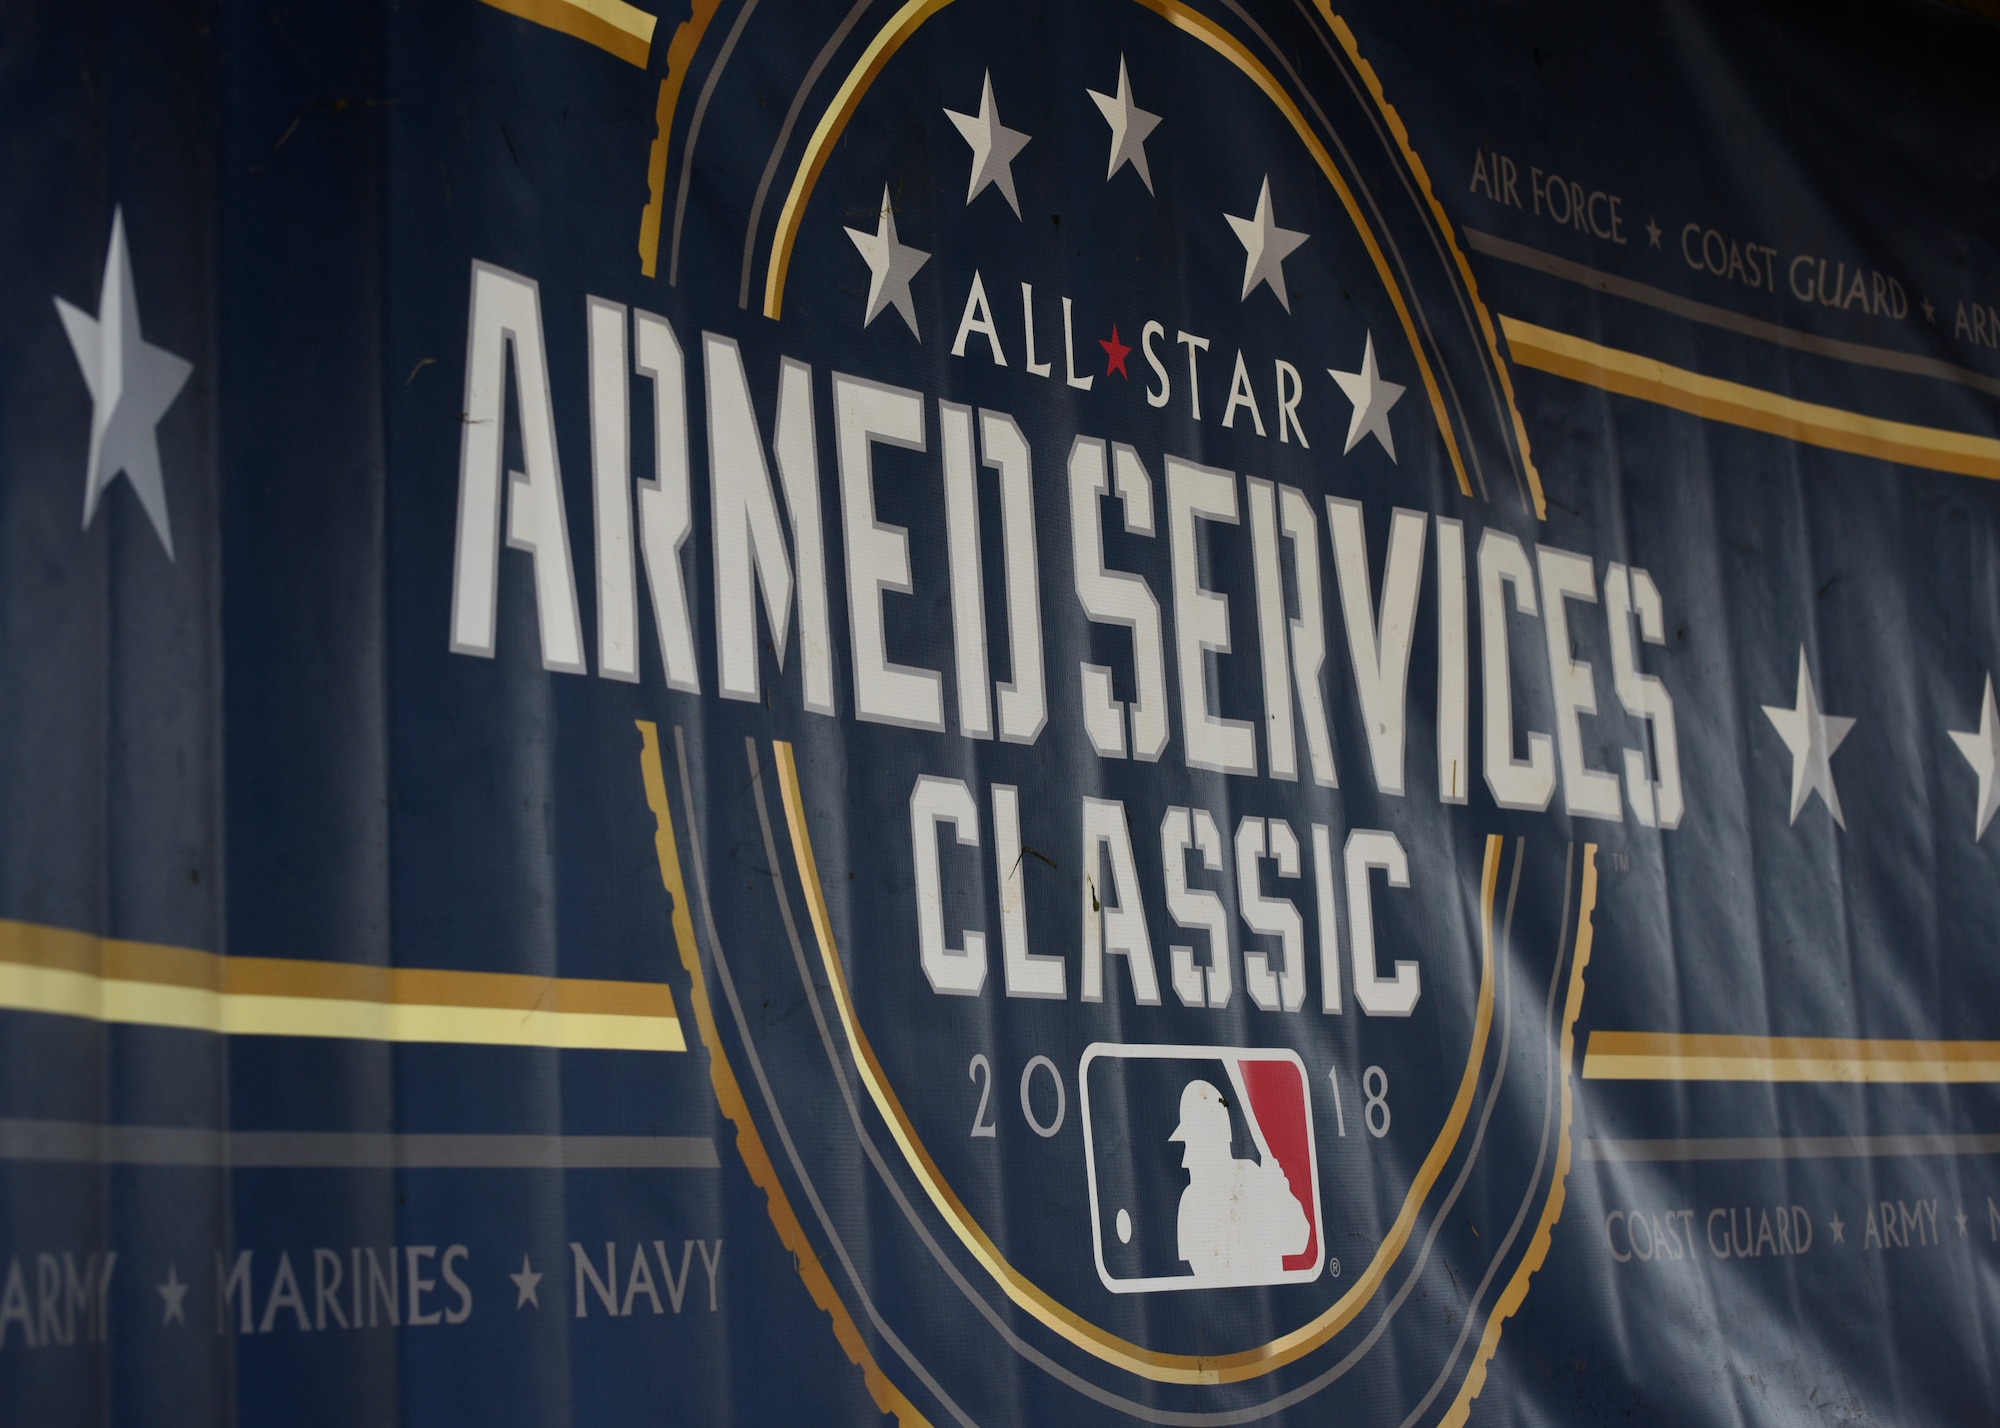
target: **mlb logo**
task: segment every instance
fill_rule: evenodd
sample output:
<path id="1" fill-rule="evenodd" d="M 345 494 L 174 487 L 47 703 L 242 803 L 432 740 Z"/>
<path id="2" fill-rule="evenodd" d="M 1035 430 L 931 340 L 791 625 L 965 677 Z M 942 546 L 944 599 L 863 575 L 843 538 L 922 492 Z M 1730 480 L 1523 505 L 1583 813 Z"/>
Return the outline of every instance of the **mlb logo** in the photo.
<path id="1" fill-rule="evenodd" d="M 1095 1044 L 1084 1053 L 1078 1075 L 1097 1271 L 1111 1293 L 1126 1293 L 1311 1282 L 1321 1273 L 1325 1251 L 1309 1081 L 1300 1057 L 1288 1049 Z"/>

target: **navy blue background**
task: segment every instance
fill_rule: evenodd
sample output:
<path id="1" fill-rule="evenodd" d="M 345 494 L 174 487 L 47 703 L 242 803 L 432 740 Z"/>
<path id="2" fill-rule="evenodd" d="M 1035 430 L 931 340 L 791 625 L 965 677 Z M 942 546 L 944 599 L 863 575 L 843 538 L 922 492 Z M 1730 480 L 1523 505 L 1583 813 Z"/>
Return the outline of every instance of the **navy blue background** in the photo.
<path id="1" fill-rule="evenodd" d="M 1993 850 L 1972 838 L 1972 777 L 1941 731 L 1977 727 L 1980 681 L 2000 661 L 2000 493 L 1969 479 L 1799 446 L 1513 366 L 1512 386 L 1549 503 L 1538 523 L 1430 224 L 1332 36 L 1304 5 L 1202 6 L 1322 103 L 1416 276 L 1480 498 L 1466 499 L 1380 285 L 1323 179 L 1241 74 L 1134 5 L 940 11 L 872 88 L 807 205 L 781 323 L 758 314 L 779 191 L 748 234 L 751 196 L 833 7 L 761 5 L 745 25 L 688 158 L 692 106 L 741 10 L 722 7 L 683 87 L 666 191 L 659 277 L 634 251 L 667 41 L 685 12 L 663 11 L 646 72 L 472 0 L 365 8 L 11 5 L 0 29 L 0 917 L 227 954 L 669 982 L 691 1052 L 670 1056 L 212 1037 L 0 1011 L 0 1116 L 241 1129 L 676 1135 L 714 1139 L 717 1171 L 236 1172 L 0 1163 L 0 1265 L 115 1250 L 108 1344 L 0 1342 L 0 1417 L 25 1423 L 871 1421 L 879 1410 L 797 1274 L 710 1085 L 654 853 L 634 719 L 656 721 L 685 858 L 705 858 L 705 894 L 803 1160 L 887 1321 L 975 1421 L 1106 1421 L 1122 1416 L 1014 1356 L 911 1234 L 886 1177 L 858 1149 L 776 908 L 780 896 L 818 960 L 772 777 L 770 741 L 795 741 L 830 909 L 863 1026 L 945 1176 L 1000 1247 L 1059 1300 L 1115 1333 L 1178 1351 L 1226 1352 L 1318 1312 L 1343 1282 L 1232 1292 L 1227 1305 L 1106 1295 L 1091 1263 L 1074 1068 L 1097 1039 L 1298 1045 L 1321 1132 L 1322 1187 L 1351 1170 L 1352 1214 L 1322 1190 L 1331 1250 L 1352 1278 L 1400 1206 L 1466 1058 L 1478 980 L 1478 885 L 1489 835 L 1529 841 L 1497 996 L 1514 1038 L 1481 1063 L 1496 1109 L 1433 1256 L 1380 1344 L 1298 1418 L 1437 1419 L 1461 1376 L 1469 1290 L 1526 1195 L 1554 1178 L 1539 1151 L 1575 910 L 1567 843 L 1601 843 L 1594 949 L 1577 1045 L 1594 1029 L 1985 1040 L 1998 1007 Z M 1938 6 L 1422 5 L 1342 11 L 1450 219 L 1736 312 L 2000 374 L 2000 354 L 1951 336 L 1959 300 L 2000 304 L 1992 25 Z M 1330 548 L 1320 544 L 1338 793 L 1091 757 L 1078 719 L 1078 660 L 1112 664 L 1127 687 L 1128 640 L 1087 624 L 1071 594 L 1064 460 L 1077 433 L 1133 444 L 1150 472 L 1161 535 L 1148 543 L 1104 505 L 1107 565 L 1142 572 L 1167 606 L 1164 455 L 1362 501 L 1378 582 L 1394 504 L 1647 569 L 1667 602 L 1668 645 L 1641 653 L 1675 699 L 1688 813 L 1675 832 L 1437 804 L 1434 542 L 1427 526 L 1402 799 L 1381 795 L 1351 690 Z M 1567 1205 L 1524 1306 L 1509 1321 L 1473 1418 L 1482 1422 L 1978 1421 L 2000 1257 L 1989 1232 L 1990 1156 L 1570 1167 Z M 585 295 L 667 315 L 688 357 L 696 525 L 687 585 L 707 695 L 666 691 L 647 612 L 636 687 L 541 669 L 526 561 L 504 555 L 492 661 L 447 653 L 470 262 L 507 267 L 539 285 L 586 647 L 594 641 Z M 1148 904 L 1164 1006 L 1137 1009 L 1116 959 L 1103 1003 L 1003 1003 L 989 818 L 978 855 L 945 849 L 947 907 L 988 931 L 994 978 L 980 1000 L 933 998 L 916 968 L 906 797 L 917 772 L 1020 787 L 1033 945 L 1069 950 L 1081 895 L 1077 794 L 1124 799 L 1143 875 L 1165 807 L 1215 810 L 1226 844 L 1243 814 L 1290 818 L 1309 876 L 1268 890 L 1307 916 L 1307 1009 L 1180 1008 L 1169 985 L 1164 904 Z M 796 626 L 766 709 L 715 697 L 701 332 L 741 341 L 767 435 L 780 356 L 812 363 L 835 651 L 836 721 L 801 713 Z M 957 737 L 936 399 L 1013 413 L 1033 449 L 1050 724 L 1034 747 Z M 1800 353 L 1473 256 L 1478 297 L 1494 312 L 1838 408 L 1992 436 L 1992 400 L 1964 387 Z M 917 595 L 885 600 L 891 658 L 945 670 L 938 735 L 853 720 L 829 372 L 925 394 L 930 452 L 878 455 L 880 516 L 909 529 Z M 170 563 L 123 481 L 79 529 L 89 405 L 52 298 L 94 311 L 113 207 L 123 208 L 146 337 L 195 365 L 159 430 L 178 559 Z M 1988 1132 L 1992 1088 L 1576 1084 L 1575 1142 L 1586 1138 Z M 306 1278 L 314 1247 L 465 1244 L 476 1315 L 462 1326 L 236 1336 L 214 1332 L 216 1255 L 253 1254 L 260 1317 L 280 1253 Z M 1395 829 L 1411 852 L 1413 890 L 1375 885 L 1384 962 L 1419 956 L 1425 999 L 1408 1023 L 1320 1014 L 1309 823 Z M 1899 273 L 1937 324 L 1847 313 L 1690 271 L 1674 250 L 1681 224 Z M 1811 1254 L 1750 1264 L 1609 1257 L 1604 1216 L 1619 1208 L 1809 1207 Z M 575 1318 L 571 1245 L 725 1243 L 716 1313 L 698 1254 L 680 1315 Z M 1470 188 L 1475 152 L 1493 150 L 1626 195 L 1626 248 L 1546 223 Z M 1802 645 L 1824 709 L 1861 720 L 1835 760 L 1847 829 L 1817 801 L 1787 821 L 1790 760 L 1759 706 L 1790 703 Z M 1234 653 L 1215 662 L 1223 715 L 1262 711 L 1247 527 L 1211 527 L 1204 582 L 1230 593 Z M 842 227 L 870 228 L 886 182 L 903 241 L 933 254 L 913 285 L 921 342 L 896 313 L 860 326 L 866 272 Z M 963 203 L 966 150 L 940 110 L 974 108 L 989 68 L 1004 121 L 1036 136 L 1015 163 L 1022 219 L 992 191 Z M 1155 1387 L 1067 1350 L 993 1293 L 994 1314 L 1078 1375 L 1163 1411 L 1249 1406 L 1325 1366 L 1213 1391 Z M 1242 252 L 1220 215 L 1248 212 L 1268 172 L 1280 224 L 1310 232 L 1289 287 L 1238 300 Z M 1274 438 L 1274 357 L 1300 368 L 1311 452 L 1216 425 L 1240 344 Z M 1327 378 L 1372 332 L 1397 408 L 1397 463 L 1371 440 L 1340 457 L 1348 406 Z M 1138 326 L 1205 333 L 1203 421 L 1148 406 Z M 1154 194 L 1129 170 L 1103 183 L 1104 134 L 1085 88 L 1109 90 L 1127 59 L 1150 139 Z M 1576 654 L 1598 674 L 1596 766 L 1642 736 L 1610 694 L 1602 618 L 1572 606 Z M 1861 1253 L 1862 1213 L 1884 1201 L 1937 1199 L 1943 1242 Z M 966 284 L 981 272 L 1013 365 L 948 355 Z M 1018 1077 L 1032 1055 L 1068 1077 L 1068 1119 L 1034 1137 L 1018 1117 Z M 1553 703 L 1532 622 L 1514 621 L 1517 719 L 1551 729 Z M 981 475 L 993 679 L 1008 678 L 997 500 Z M 1018 283 L 1035 285 L 1048 383 L 1020 370 Z M 1387 1070 L 1395 1134 L 1366 1137 L 1357 1089 L 1364 1066 Z M 953 1421 L 879 1330 L 863 1338 L 932 1421 Z M 1096 388 L 1062 386 L 1058 296 L 1075 298 L 1079 365 Z M 747 1089 L 745 1046 L 700 934 L 724 1045 Z M 992 1140 L 968 1138 L 983 1050 L 994 1064 Z M 170 1262 L 189 1290 L 187 1325 L 159 1323 Z M 635 475 L 651 470 L 645 384 L 634 384 Z M 1131 382 L 1104 373 L 1097 343 L 1118 322 Z M 870 8 L 806 106 L 887 17 Z M 518 1264 L 544 1273 L 539 1312 L 514 1308 Z M 1340 1075 L 1348 1136 L 1331 1137 L 1326 1083 Z M 676 186 L 691 165 L 678 253 L 670 251 Z M 767 860 L 754 798 L 775 822 L 780 866 Z"/>

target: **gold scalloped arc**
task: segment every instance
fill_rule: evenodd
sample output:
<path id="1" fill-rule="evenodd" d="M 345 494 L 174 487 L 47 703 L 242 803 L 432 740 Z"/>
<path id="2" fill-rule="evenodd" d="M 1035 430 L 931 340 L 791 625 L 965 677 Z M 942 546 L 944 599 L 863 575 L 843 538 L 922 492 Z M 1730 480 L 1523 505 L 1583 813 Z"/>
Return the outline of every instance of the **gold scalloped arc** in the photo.
<path id="1" fill-rule="evenodd" d="M 1239 1382 L 1263 1376 L 1312 1352 L 1333 1338 L 1365 1308 L 1405 1246 L 1431 1189 L 1454 1150 L 1471 1109 L 1487 1047 L 1494 1009 L 1493 907 L 1504 840 L 1498 834 L 1487 837 L 1481 880 L 1481 979 L 1470 1050 L 1458 1090 L 1441 1130 L 1415 1175 L 1398 1214 L 1366 1270 L 1338 1301 L 1311 1321 L 1264 1344 L 1228 1354 L 1192 1355 L 1150 1350 L 1108 1332 L 1062 1304 L 1014 1268 L 952 1190 L 909 1121 L 855 1013 L 810 837 L 791 744 L 774 740 L 773 747 L 796 865 L 833 996 L 855 1065 L 875 1107 L 933 1205 L 964 1246 L 1015 1305 L 1074 1346 L 1114 1366 L 1155 1382 L 1206 1384 Z"/>
<path id="2" fill-rule="evenodd" d="M 1333 189 L 1361 241 L 1391 301 L 1415 361 L 1462 495 L 1474 496 L 1467 467 L 1433 367 L 1418 336 L 1413 315 L 1383 251 L 1344 175 L 1289 93 L 1238 38 L 1180 0 L 1136 0 L 1178 30 L 1205 45 L 1250 80 L 1281 113 Z M 810 135 L 779 214 L 768 261 L 763 310 L 773 320 L 780 318 L 789 263 L 807 202 L 831 153 L 858 104 L 896 51 L 930 18 L 952 0 L 907 0 L 864 50 Z"/>
<path id="3" fill-rule="evenodd" d="M 1572 1153 L 1573 1075 L 1574 1034 L 1584 995 L 1584 978 L 1594 942 L 1594 915 L 1597 892 L 1596 844 L 1584 845 L 1584 873 L 1577 928 L 1575 957 L 1566 998 L 1560 1044 L 1561 1103 L 1559 1152 L 1550 1191 L 1528 1249 L 1489 1314 L 1474 1360 L 1451 1406 L 1440 1421 L 1440 1428 L 1464 1428 L 1473 1401 L 1481 1391 L 1506 1322 L 1523 1304 L 1533 1275 L 1543 1266 L 1552 1242 L 1552 1232 L 1564 1209 Z"/>
<path id="4" fill-rule="evenodd" d="M 1480 296 L 1472 268 L 1456 237 L 1456 231 L 1437 196 L 1424 165 L 1410 141 L 1408 131 L 1394 105 L 1388 101 L 1378 75 L 1362 56 L 1354 33 L 1332 9 L 1330 0 L 1316 0 L 1317 7 L 1354 65 L 1377 108 L 1386 121 L 1430 207 L 1461 274 L 1504 393 L 1537 519 L 1546 521 L 1546 500 L 1539 473 L 1532 457 L 1529 440 L 1491 315 Z"/>
<path id="5" fill-rule="evenodd" d="M 869 1393 L 883 1413 L 893 1413 L 905 1428 L 931 1428 L 927 1419 L 880 1368 L 796 1216 L 758 1131 L 720 1039 L 697 946 L 663 771 L 656 723 L 639 719 L 635 724 L 642 738 L 640 765 L 647 802 L 656 819 L 655 848 L 663 884 L 672 901 L 672 926 L 682 965 L 692 981 L 690 999 L 701 1041 L 709 1054 L 711 1079 L 720 1108 L 737 1129 L 736 1146 L 753 1181 L 765 1192 L 771 1218 L 815 1304 L 831 1317 L 836 1337 L 849 1358 L 862 1372 Z"/>
<path id="6" fill-rule="evenodd" d="M 662 224 L 670 142 L 679 97 L 701 42 L 720 7 L 721 0 L 694 0 L 691 16 L 677 27 L 667 50 L 668 72 L 660 86 L 656 107 L 656 135 L 649 153 L 648 177 L 649 199 L 643 211 L 638 247 L 644 277 L 656 276 L 660 232 Z"/>

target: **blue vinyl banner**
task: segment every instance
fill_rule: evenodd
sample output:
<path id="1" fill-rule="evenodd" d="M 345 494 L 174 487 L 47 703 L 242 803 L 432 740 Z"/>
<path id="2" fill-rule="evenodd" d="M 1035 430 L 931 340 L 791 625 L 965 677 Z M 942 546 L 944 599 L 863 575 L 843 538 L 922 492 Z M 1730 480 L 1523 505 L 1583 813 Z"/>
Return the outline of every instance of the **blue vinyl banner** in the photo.
<path id="1" fill-rule="evenodd" d="M 2000 29 L 1941 5 L 1331 5 L 1328 0 L 432 0 L 262 6 L 18 3 L 0 54 L 0 920 L 0 1422 L 28 1424 L 1114 1424 L 1969 1423 L 1992 1421 L 2000 1292 L 2000 404 Z"/>

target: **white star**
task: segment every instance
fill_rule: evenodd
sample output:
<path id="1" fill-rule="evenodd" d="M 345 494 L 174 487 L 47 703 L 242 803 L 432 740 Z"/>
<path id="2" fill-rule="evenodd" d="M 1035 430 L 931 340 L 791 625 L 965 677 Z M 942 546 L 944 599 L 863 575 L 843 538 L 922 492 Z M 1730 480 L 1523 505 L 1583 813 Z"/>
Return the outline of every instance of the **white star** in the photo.
<path id="1" fill-rule="evenodd" d="M 1805 653 L 1801 645 L 1795 707 L 1761 706 L 1792 754 L 1790 821 L 1794 823 L 1814 790 L 1820 794 L 1836 825 L 1844 829 L 1844 819 L 1830 767 L 1830 758 L 1854 727 L 1855 719 L 1822 713 L 1817 702 Z"/>
<path id="2" fill-rule="evenodd" d="M 1246 300 L 1260 282 L 1267 284 L 1288 313 L 1289 301 L 1282 264 L 1283 260 L 1307 240 L 1308 233 L 1281 228 L 1276 224 L 1270 194 L 1269 179 L 1265 176 L 1253 217 L 1246 218 L 1225 214 L 1226 219 L 1245 248 L 1247 257 L 1240 300 Z"/>
<path id="3" fill-rule="evenodd" d="M 1966 1238 L 1968 1234 L 1968 1217 L 1961 1207 L 1955 1217 L 1962 1238 Z"/>
<path id="4" fill-rule="evenodd" d="M 989 70 L 986 74 L 979 111 L 975 117 L 949 110 L 943 111 L 972 148 L 973 162 L 967 197 L 968 206 L 988 184 L 997 187 L 1019 219 L 1021 213 L 1011 170 L 1011 162 L 1030 141 L 1029 134 L 1004 127 L 997 114 Z"/>
<path id="5" fill-rule="evenodd" d="M 163 1325 L 179 1322 L 185 1325 L 184 1300 L 190 1286 L 178 1281 L 176 1267 L 170 1263 L 168 1278 L 164 1283 L 154 1286 L 164 1301 Z"/>
<path id="6" fill-rule="evenodd" d="M 1976 732 L 1948 731 L 1951 739 L 1978 776 L 1978 801 L 1975 840 L 1981 839 L 2000 804 L 2000 787 L 1995 781 L 1996 764 L 2000 764 L 2000 720 L 1996 720 L 1992 677 L 1989 672 L 1985 683 L 1979 726 Z"/>
<path id="7" fill-rule="evenodd" d="M 885 307 L 893 305 L 920 341 L 909 282 L 931 255 L 899 242 L 892 212 L 888 189 L 885 184 L 878 227 L 874 234 L 851 228 L 845 230 L 868 264 L 871 272 L 871 283 L 863 327 L 870 325 Z"/>
<path id="8" fill-rule="evenodd" d="M 1330 374 L 1354 406 L 1343 455 L 1350 453 L 1365 435 L 1373 433 L 1393 462 L 1397 459 L 1387 415 L 1406 390 L 1405 386 L 1383 380 L 1376 363 L 1371 332 L 1366 336 L 1363 360 L 1359 371 L 1350 373 L 1328 368 Z"/>
<path id="9" fill-rule="evenodd" d="M 528 1256 L 524 1253 L 522 1271 L 508 1276 L 517 1287 L 517 1309 L 531 1304 L 539 1310 L 538 1285 L 544 1275 L 533 1270 Z"/>
<path id="10" fill-rule="evenodd" d="M 1832 1230 L 1835 1243 L 1844 1243 L 1844 1223 L 1836 1214 L 1829 1223 Z"/>
<path id="11" fill-rule="evenodd" d="M 1108 95 L 1092 90 L 1086 90 L 1111 128 L 1112 143 L 1106 177 L 1108 182 L 1125 163 L 1130 163 L 1150 192 L 1154 191 L 1144 146 L 1145 140 L 1161 121 L 1161 116 L 1139 108 L 1133 101 L 1125 59 L 1121 55 L 1116 95 Z"/>
<path id="12" fill-rule="evenodd" d="M 98 316 L 92 317 L 58 297 L 54 301 L 93 401 L 93 410 L 82 527 L 90 527 L 102 493 L 121 472 L 126 475 L 171 561 L 174 553 L 155 428 L 193 370 L 189 362 L 143 340 L 121 208 L 115 213 L 101 286 Z"/>

